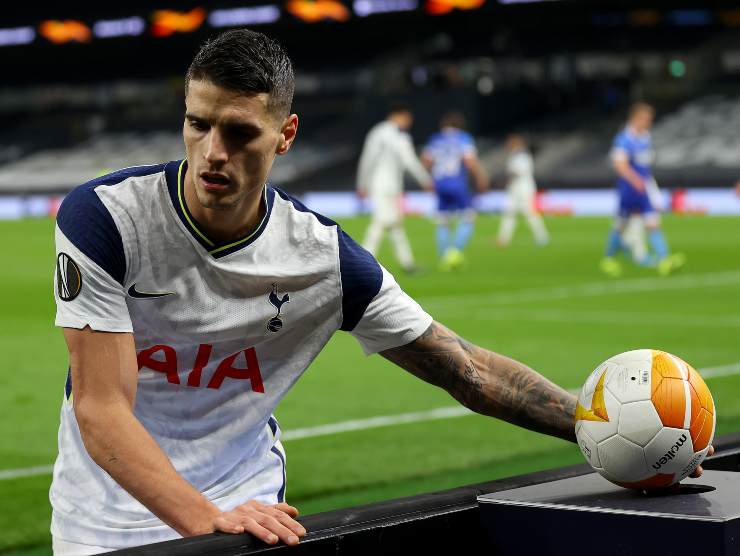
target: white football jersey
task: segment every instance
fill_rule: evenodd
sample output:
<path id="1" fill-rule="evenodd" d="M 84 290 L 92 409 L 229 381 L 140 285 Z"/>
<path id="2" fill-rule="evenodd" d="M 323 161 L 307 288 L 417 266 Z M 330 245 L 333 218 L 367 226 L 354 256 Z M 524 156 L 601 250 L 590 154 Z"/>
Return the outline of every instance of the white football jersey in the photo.
<path id="1" fill-rule="evenodd" d="M 404 184 L 403 178 L 406 171 L 410 172 L 419 183 L 426 183 L 431 181 L 431 177 L 417 156 L 410 135 L 400 129 L 397 125 L 390 121 L 384 121 L 377 124 L 369 131 L 365 140 L 359 163 L 357 180 L 358 186 L 366 188 L 371 199 L 383 196 L 396 196 L 402 193 Z"/>
<path id="2" fill-rule="evenodd" d="M 509 178 L 507 189 L 513 193 L 534 193 L 536 189 L 534 174 L 534 162 L 530 153 L 524 150 L 519 150 L 509 155 L 507 162 L 507 171 Z"/>
<path id="3" fill-rule="evenodd" d="M 311 211 L 287 194 L 268 185 L 264 190 L 265 216 L 253 234 L 224 245 L 214 243 L 199 228 L 183 199 L 186 161 L 124 169 L 76 188 L 64 201 L 57 216 L 55 293 L 58 327 L 134 333 L 139 369 L 135 414 L 185 479 L 224 511 L 253 498 L 271 504 L 285 499 L 285 459 L 272 411 L 337 330 L 351 331 L 368 354 L 406 344 L 421 336 L 433 319 L 397 285 L 394 278 L 332 221 Z M 92 461 L 82 443 L 73 408 L 75 387 L 68 374 L 61 414 L 59 448 L 50 495 L 53 508 L 52 535 L 64 541 L 116 548 L 146 544 L 179 537 Z"/>

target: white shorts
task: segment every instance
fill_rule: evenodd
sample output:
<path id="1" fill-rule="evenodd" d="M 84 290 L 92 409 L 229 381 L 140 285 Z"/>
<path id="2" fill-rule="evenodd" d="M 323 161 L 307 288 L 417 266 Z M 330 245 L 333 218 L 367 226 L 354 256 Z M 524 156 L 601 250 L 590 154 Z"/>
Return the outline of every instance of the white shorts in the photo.
<path id="1" fill-rule="evenodd" d="M 371 197 L 372 209 L 372 219 L 380 224 L 384 226 L 391 226 L 399 224 L 402 220 L 401 199 L 400 195 L 390 194 L 392 195 L 375 195 Z"/>
<path id="2" fill-rule="evenodd" d="M 67 542 L 52 536 L 52 548 L 54 556 L 84 556 L 98 554 L 113 551 L 117 549 Z"/>
<path id="3" fill-rule="evenodd" d="M 535 212 L 535 198 L 536 190 L 529 188 L 510 188 L 507 192 L 507 200 L 505 212 L 508 213 L 522 213 L 527 214 Z"/>

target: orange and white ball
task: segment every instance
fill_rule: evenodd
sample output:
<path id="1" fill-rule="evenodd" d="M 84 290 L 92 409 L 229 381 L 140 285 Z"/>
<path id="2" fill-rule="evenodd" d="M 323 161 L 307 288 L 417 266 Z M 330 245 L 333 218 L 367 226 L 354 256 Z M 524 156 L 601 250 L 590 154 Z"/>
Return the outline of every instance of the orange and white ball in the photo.
<path id="1" fill-rule="evenodd" d="M 577 404 L 575 429 L 578 443 L 588 463 L 608 480 L 626 488 L 645 489 L 665 487 L 680 481 L 689 475 L 705 458 L 714 435 L 716 416 L 714 403 L 708 387 L 695 369 L 683 360 L 671 354 L 656 350 L 642 349 L 626 352 L 612 357 L 597 367 L 584 384 Z"/>

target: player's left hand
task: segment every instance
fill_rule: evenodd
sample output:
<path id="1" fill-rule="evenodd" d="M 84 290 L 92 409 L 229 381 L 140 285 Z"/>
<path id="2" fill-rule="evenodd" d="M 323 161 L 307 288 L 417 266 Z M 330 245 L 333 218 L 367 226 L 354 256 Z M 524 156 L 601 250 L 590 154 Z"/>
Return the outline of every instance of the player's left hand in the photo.
<path id="1" fill-rule="evenodd" d="M 285 503 L 280 503 L 273 505 L 265 505 L 254 500 L 250 500 L 230 511 L 224 512 L 218 516 L 215 523 L 216 530 L 238 534 L 243 533 L 249 533 L 268 544 L 273 545 L 281 541 L 288 545 L 297 545 L 306 533 L 305 529 L 299 522 L 295 521 L 299 513 L 296 508 Z"/>
<path id="2" fill-rule="evenodd" d="M 703 473 L 703 469 L 701 465 L 700 465 L 688 476 L 691 478 L 699 478 Z M 709 456 L 713 455 L 715 451 L 713 446 L 710 446 L 708 451 L 707 456 Z"/>

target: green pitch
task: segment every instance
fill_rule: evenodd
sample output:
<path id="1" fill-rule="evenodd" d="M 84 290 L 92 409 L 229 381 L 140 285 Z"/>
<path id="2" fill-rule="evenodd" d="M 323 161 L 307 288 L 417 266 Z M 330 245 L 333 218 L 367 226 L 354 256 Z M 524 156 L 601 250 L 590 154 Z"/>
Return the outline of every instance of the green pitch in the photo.
<path id="1" fill-rule="evenodd" d="M 473 342 L 520 359 L 567 388 L 578 388 L 593 368 L 610 355 L 633 348 L 654 347 L 674 352 L 700 368 L 724 367 L 725 376 L 708 379 L 718 407 L 718 434 L 740 430 L 740 374 L 740 351 L 737 344 L 740 325 L 740 219 L 669 216 L 664 223 L 670 244 L 688 255 L 688 265 L 680 274 L 660 280 L 651 270 L 628 267 L 622 279 L 610 280 L 596 270 L 609 224 L 607 219 L 557 218 L 547 220 L 554 242 L 543 250 L 533 246 L 527 230 L 520 228 L 510 249 L 501 251 L 491 243 L 499 220 L 482 216 L 467 254 L 468 266 L 460 272 L 441 274 L 435 270 L 434 225 L 423 219 L 409 219 L 407 227 L 423 274 L 409 278 L 399 273 L 386 244 L 378 257 L 396 274 L 401 283 L 433 316 Z M 469 415 L 367 428 L 366 418 L 421 412 L 456 405 L 447 394 L 421 382 L 377 356 L 366 358 L 352 336 L 339 332 L 282 404 L 277 415 L 285 432 L 360 419 L 360 430 L 317 436 L 315 429 L 305 438 L 284 441 L 288 456 L 288 501 L 308 513 L 487 480 L 583 461 L 577 447 L 484 417 Z M 60 331 L 53 327 L 52 275 L 54 266 L 52 221 L 0 222 L 0 234 L 4 239 L 4 266 L 1 273 L 0 346 L 3 356 L 0 377 L 0 471 L 44 466 L 53 462 L 67 358 Z M 0 472 L 0 551 L 23 555 L 49 553 L 49 474 L 10 478 Z M 367 220 L 355 219 L 343 223 L 351 234 L 361 239 Z"/>

